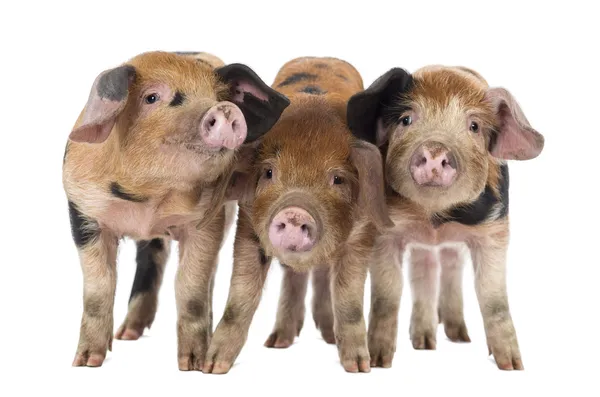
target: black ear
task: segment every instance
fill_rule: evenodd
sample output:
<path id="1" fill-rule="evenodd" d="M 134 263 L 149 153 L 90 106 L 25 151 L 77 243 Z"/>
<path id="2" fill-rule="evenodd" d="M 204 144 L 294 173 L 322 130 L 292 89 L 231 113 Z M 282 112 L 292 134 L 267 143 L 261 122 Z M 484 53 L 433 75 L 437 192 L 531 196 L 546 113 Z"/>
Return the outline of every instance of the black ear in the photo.
<path id="1" fill-rule="evenodd" d="M 241 64 L 230 64 L 214 70 L 224 82 L 228 84 L 231 90 L 231 99 L 241 110 L 244 115 L 248 129 L 247 137 L 245 142 L 249 143 L 259 138 L 271 129 L 281 115 L 283 111 L 291 103 L 287 97 L 268 86 L 252 69 L 245 65 Z"/>
<path id="2" fill-rule="evenodd" d="M 377 124 L 379 118 L 383 118 L 385 123 L 385 112 L 400 95 L 408 91 L 412 85 L 412 76 L 402 68 L 393 68 L 374 81 L 367 89 L 352 96 L 349 100 L 347 110 L 347 119 L 348 125 L 353 135 L 358 138 L 377 145 Z"/>

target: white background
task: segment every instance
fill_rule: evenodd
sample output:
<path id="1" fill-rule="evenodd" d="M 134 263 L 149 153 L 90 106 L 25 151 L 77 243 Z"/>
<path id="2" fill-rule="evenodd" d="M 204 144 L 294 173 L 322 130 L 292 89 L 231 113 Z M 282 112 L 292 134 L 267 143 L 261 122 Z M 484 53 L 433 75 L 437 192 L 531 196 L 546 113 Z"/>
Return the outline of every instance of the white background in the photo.
<path id="1" fill-rule="evenodd" d="M 598 395 L 599 246 L 598 184 L 600 166 L 598 12 L 582 2 L 457 2 L 339 2 L 281 1 L 272 3 L 220 1 L 111 2 L 105 0 L 70 4 L 58 2 L 3 2 L 0 18 L 2 51 L 1 70 L 1 239 L 3 252 L 0 261 L 0 396 L 57 394 L 64 395 L 244 395 L 393 395 L 543 395 L 549 391 L 578 396 Z M 440 326 L 437 351 L 413 351 L 409 338 L 410 290 L 406 286 L 401 307 L 397 354 L 392 369 L 375 369 L 369 374 L 346 374 L 339 363 L 335 347 L 322 342 L 308 310 L 303 333 L 289 350 L 271 350 L 262 346 L 273 325 L 281 275 L 279 266 L 274 264 L 247 343 L 230 374 L 219 376 L 177 371 L 174 291 L 175 255 L 169 260 L 155 324 L 139 342 L 117 341 L 102 368 L 70 368 L 78 338 L 82 301 L 82 279 L 76 251 L 70 235 L 67 204 L 60 180 L 65 141 L 98 73 L 144 51 L 157 49 L 211 51 L 227 62 L 247 63 L 270 85 L 281 65 L 292 58 L 308 55 L 340 57 L 352 63 L 362 74 L 366 86 L 394 65 L 413 70 L 431 63 L 468 66 L 480 72 L 492 86 L 504 86 L 516 96 L 531 124 L 547 138 L 543 154 L 533 161 L 510 164 L 511 178 L 510 198 L 512 231 L 508 269 L 509 299 L 525 366 L 524 372 L 501 372 L 487 354 L 482 322 L 474 292 L 470 263 L 465 274 L 465 314 L 472 344 L 450 344 Z M 114 327 L 123 320 L 135 270 L 133 241 L 121 246 Z M 214 297 L 215 323 L 223 312 L 231 271 L 233 232 L 221 254 Z M 368 287 L 365 306 L 369 305 Z"/>

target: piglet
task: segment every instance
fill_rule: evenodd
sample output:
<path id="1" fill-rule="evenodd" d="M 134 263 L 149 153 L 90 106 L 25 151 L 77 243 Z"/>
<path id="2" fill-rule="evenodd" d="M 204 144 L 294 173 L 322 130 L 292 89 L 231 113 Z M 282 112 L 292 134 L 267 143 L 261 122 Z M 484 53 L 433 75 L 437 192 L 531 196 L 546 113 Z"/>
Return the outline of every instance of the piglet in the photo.
<path id="1" fill-rule="evenodd" d="M 362 89 L 362 79 L 354 67 L 340 59 L 307 57 L 291 60 L 280 69 L 273 86 L 289 98 L 291 103 L 273 129 L 265 135 L 253 156 L 254 172 L 239 177 L 234 184 L 240 204 L 234 250 L 234 265 L 228 301 L 222 318 L 217 327 L 209 349 L 203 371 L 207 373 L 227 373 L 245 343 L 251 321 L 257 307 L 272 258 L 277 258 L 284 268 L 284 277 L 274 330 L 265 343 L 269 347 L 284 348 L 291 345 L 302 329 L 305 311 L 304 302 L 309 274 L 313 276 L 314 298 L 312 304 L 313 318 L 325 341 L 337 344 L 342 365 L 349 372 L 368 372 L 370 368 L 363 308 L 364 285 L 368 268 L 367 260 L 376 235 L 390 223 L 385 207 L 381 155 L 375 145 L 357 140 L 351 134 L 346 124 L 347 98 Z"/>
<path id="2" fill-rule="evenodd" d="M 490 87 L 479 73 L 464 67 L 448 67 L 433 65 L 421 69 L 411 75 L 399 67 L 389 70 L 364 91 L 353 96 L 348 103 L 348 124 L 354 135 L 380 147 L 384 156 L 388 209 L 395 226 L 377 240 L 371 269 L 372 291 L 369 330 L 369 349 L 373 366 L 391 367 L 396 344 L 398 310 L 402 288 L 401 262 L 405 252 L 410 253 L 409 272 L 413 301 L 410 335 L 414 349 L 436 349 L 436 324 L 443 322 L 446 335 L 453 341 L 470 341 L 464 319 L 461 282 L 464 254 L 469 251 L 474 267 L 476 291 L 484 323 L 488 347 L 500 369 L 523 369 L 517 337 L 509 309 L 506 288 L 506 254 L 509 240 L 508 203 L 509 177 L 507 160 L 528 160 L 537 157 L 543 149 L 545 139 L 529 123 L 515 98 L 504 88 Z"/>
<path id="3" fill-rule="evenodd" d="M 136 339 L 152 324 L 157 306 L 157 296 L 172 239 L 179 241 L 179 266 L 176 279 L 178 358 L 180 370 L 200 369 L 212 332 L 211 308 L 213 280 L 219 251 L 228 225 L 232 223 L 236 202 L 224 203 L 228 184 L 235 168 L 238 149 L 259 139 L 276 121 L 290 101 L 269 87 L 247 66 L 240 64 L 224 65 L 218 58 L 204 54 L 179 54 L 163 52 L 149 52 L 138 55 L 121 65 L 103 72 L 94 80 L 87 103 L 69 136 L 63 167 L 63 182 L 68 202 L 73 238 L 79 253 L 84 278 L 83 311 L 79 341 L 73 366 L 100 366 L 112 344 L 117 249 L 120 238 L 129 237 L 137 242 L 137 270 L 131 294 L 127 318 L 116 334 L 117 338 Z"/>

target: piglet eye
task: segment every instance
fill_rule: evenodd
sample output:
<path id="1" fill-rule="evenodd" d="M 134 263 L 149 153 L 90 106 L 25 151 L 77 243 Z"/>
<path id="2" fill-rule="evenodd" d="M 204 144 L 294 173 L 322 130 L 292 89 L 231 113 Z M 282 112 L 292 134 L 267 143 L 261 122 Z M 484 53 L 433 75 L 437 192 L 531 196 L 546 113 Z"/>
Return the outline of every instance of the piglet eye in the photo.
<path id="1" fill-rule="evenodd" d="M 148 104 L 152 104 L 154 103 L 159 99 L 159 95 L 157 93 L 153 93 L 151 94 L 146 96 L 145 98 L 145 102 Z"/>
<path id="2" fill-rule="evenodd" d="M 408 126 L 412 124 L 412 120 L 411 116 L 406 116 L 401 119 L 401 124 L 404 126 Z"/>
<path id="3" fill-rule="evenodd" d="M 479 127 L 477 123 L 475 122 L 471 122 L 470 127 L 470 131 L 475 132 L 473 133 L 477 133 L 479 129 Z"/>
<path id="4" fill-rule="evenodd" d="M 343 183 L 343 179 L 342 178 L 338 176 L 334 176 L 333 181 L 334 184 L 338 185 Z"/>
<path id="5" fill-rule="evenodd" d="M 265 172 L 265 178 L 270 179 L 272 179 L 272 169 L 267 169 Z"/>

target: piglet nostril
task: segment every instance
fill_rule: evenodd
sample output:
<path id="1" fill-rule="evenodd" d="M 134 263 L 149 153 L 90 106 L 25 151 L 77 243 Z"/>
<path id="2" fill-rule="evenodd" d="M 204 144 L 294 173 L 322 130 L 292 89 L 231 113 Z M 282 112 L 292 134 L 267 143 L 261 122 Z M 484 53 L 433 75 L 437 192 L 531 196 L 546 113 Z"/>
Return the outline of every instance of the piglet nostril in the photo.
<path id="1" fill-rule="evenodd" d="M 286 226 L 286 224 L 282 222 L 283 223 L 279 223 L 277 226 L 277 230 L 280 231 L 284 230 Z"/>
<path id="2" fill-rule="evenodd" d="M 445 159 L 443 159 L 441 164 L 444 168 L 449 165 L 447 160 Z"/>
<path id="3" fill-rule="evenodd" d="M 214 126 L 216 122 L 216 118 L 212 118 L 209 122 L 210 123 L 208 123 L 210 127 L 213 127 Z"/>

